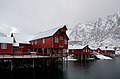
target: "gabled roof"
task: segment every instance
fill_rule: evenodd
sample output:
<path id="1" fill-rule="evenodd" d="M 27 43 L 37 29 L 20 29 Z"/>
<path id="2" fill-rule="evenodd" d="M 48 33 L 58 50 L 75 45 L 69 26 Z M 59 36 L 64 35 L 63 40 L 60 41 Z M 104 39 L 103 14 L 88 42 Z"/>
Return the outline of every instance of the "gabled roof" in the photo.
<path id="1" fill-rule="evenodd" d="M 68 45 L 68 49 L 84 49 L 86 47 L 90 48 L 92 50 L 96 50 L 97 48 L 87 45 L 86 46 L 76 45 Z"/>
<path id="2" fill-rule="evenodd" d="M 0 37 L 0 43 L 13 43 L 13 37 Z"/>
<path id="3" fill-rule="evenodd" d="M 59 26 L 61 27 L 57 27 L 53 29 L 47 30 L 49 31 L 41 32 L 37 33 L 33 39 L 31 40 L 34 40 L 47 37 L 53 36 L 58 30 L 64 27 L 65 26 Z"/>
<path id="4" fill-rule="evenodd" d="M 92 50 L 96 50 L 98 48 L 96 47 L 91 46 L 89 45 L 84 46 L 87 47 L 91 49 Z"/>
<path id="5" fill-rule="evenodd" d="M 113 48 L 111 48 L 99 47 L 101 50 L 116 50 Z"/>
<path id="6" fill-rule="evenodd" d="M 35 35 L 30 35 L 18 33 L 13 33 L 14 38 L 15 36 L 16 45 L 17 43 L 30 44 L 29 40 L 31 40 L 34 36 Z"/>
<path id="7" fill-rule="evenodd" d="M 82 49 L 86 46 L 77 45 L 68 45 L 68 49 Z"/>

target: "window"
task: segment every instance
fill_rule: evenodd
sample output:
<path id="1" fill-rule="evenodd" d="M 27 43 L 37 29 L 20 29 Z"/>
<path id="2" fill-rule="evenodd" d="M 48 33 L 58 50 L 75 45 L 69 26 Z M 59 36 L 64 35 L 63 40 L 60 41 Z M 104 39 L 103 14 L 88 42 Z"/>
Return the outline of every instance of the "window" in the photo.
<path id="1" fill-rule="evenodd" d="M 87 48 L 86 51 L 87 53 Z"/>
<path id="2" fill-rule="evenodd" d="M 98 53 L 100 53 L 100 50 L 98 50 Z"/>
<path id="3" fill-rule="evenodd" d="M 2 45 L 1 43 L 1 49 L 7 49 L 7 44 L 3 43 Z"/>
<path id="4" fill-rule="evenodd" d="M 64 37 L 60 36 L 60 40 L 63 40 L 63 38 Z"/>
<path id="5" fill-rule="evenodd" d="M 74 52 L 74 50 L 71 51 Z"/>
<path id="6" fill-rule="evenodd" d="M 67 44 L 67 40 L 65 38 L 64 43 L 65 44 Z"/>
<path id="7" fill-rule="evenodd" d="M 33 41 L 31 41 L 32 46 L 33 45 Z"/>
<path id="8" fill-rule="evenodd" d="M 58 43 L 58 37 L 55 37 L 55 43 Z"/>
<path id="9" fill-rule="evenodd" d="M 45 43 L 45 39 L 43 37 L 42 42 Z"/>
<path id="10" fill-rule="evenodd" d="M 37 39 L 35 42 L 35 46 L 37 43 Z"/>

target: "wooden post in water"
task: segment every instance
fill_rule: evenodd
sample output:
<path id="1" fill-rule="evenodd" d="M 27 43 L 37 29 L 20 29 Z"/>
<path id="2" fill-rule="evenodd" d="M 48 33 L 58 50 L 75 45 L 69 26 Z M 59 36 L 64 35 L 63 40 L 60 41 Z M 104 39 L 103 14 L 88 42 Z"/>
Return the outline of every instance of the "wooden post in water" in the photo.
<path id="1" fill-rule="evenodd" d="M 32 64 L 34 70 L 34 60 L 33 58 L 33 64 L 32 62 L 33 66 Z"/>
<path id="2" fill-rule="evenodd" d="M 13 60 L 11 58 L 11 72 L 13 69 Z"/>
<path id="3" fill-rule="evenodd" d="M 83 55 L 81 53 L 81 60 L 83 60 Z"/>
<path id="4" fill-rule="evenodd" d="M 87 59 L 87 55 L 85 55 L 85 61 Z"/>

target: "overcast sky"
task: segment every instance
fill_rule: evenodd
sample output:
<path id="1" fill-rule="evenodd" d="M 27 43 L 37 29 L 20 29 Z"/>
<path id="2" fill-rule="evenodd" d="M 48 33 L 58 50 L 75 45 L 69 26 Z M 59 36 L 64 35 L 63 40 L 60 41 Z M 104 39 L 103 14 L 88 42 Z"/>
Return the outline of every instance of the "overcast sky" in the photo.
<path id="1" fill-rule="evenodd" d="M 108 14 L 112 14 L 117 12 L 120 11 L 120 0 L 0 0 L 0 31 L 9 34 L 9 32 L 21 32 L 25 33 L 32 34 L 42 31 L 45 31 L 52 28 L 60 26 L 66 24 L 70 27 L 72 28 L 79 23 L 83 23 L 87 21 L 92 21 L 100 17 L 104 17 L 108 15 Z"/>

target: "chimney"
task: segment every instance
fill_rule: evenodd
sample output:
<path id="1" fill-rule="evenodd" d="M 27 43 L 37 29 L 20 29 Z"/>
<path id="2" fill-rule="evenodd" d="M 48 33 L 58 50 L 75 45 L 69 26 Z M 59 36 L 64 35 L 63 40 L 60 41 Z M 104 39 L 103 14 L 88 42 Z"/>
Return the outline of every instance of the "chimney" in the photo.
<path id="1" fill-rule="evenodd" d="M 106 49 L 109 47 L 105 46 Z"/>

